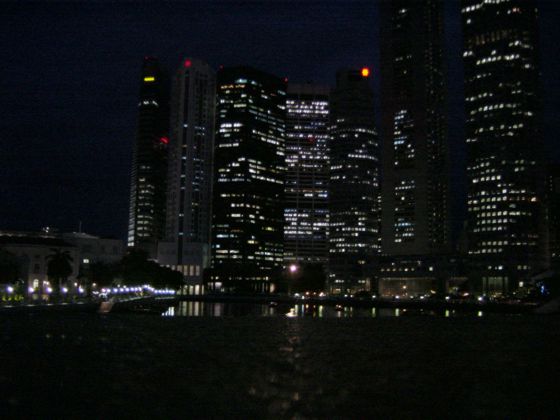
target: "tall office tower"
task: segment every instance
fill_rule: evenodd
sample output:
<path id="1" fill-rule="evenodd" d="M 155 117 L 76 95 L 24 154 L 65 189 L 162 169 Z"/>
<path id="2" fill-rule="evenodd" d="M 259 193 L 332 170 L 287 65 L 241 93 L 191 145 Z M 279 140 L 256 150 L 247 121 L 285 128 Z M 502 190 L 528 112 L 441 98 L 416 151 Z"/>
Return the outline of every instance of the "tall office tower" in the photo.
<path id="1" fill-rule="evenodd" d="M 219 287 L 261 291 L 269 291 L 272 278 L 281 269 L 283 260 L 283 201 L 285 166 L 284 143 L 286 87 L 281 79 L 249 67 L 235 67 L 219 70 L 217 78 L 217 109 L 214 194 L 212 236 L 212 282 L 215 287 Z"/>
<path id="2" fill-rule="evenodd" d="M 554 270 L 560 269 L 560 164 L 549 164 L 547 168 L 546 181 L 546 195 L 548 227 L 548 254 L 550 267 Z"/>
<path id="3" fill-rule="evenodd" d="M 173 267 L 183 273 L 187 285 L 202 285 L 202 271 L 210 265 L 210 242 L 214 139 L 215 113 L 215 71 L 206 63 L 196 59 L 186 58 L 178 70 L 173 84 L 171 106 L 171 118 L 166 236 L 168 242 L 160 249 L 159 262 Z"/>
<path id="4" fill-rule="evenodd" d="M 329 162 L 328 155 L 329 123 L 329 87 L 309 84 L 288 84 L 286 105 L 286 165 L 285 200 L 284 215 L 285 219 L 284 234 L 284 260 L 286 264 L 297 263 L 301 264 L 318 263 L 326 267 L 328 260 L 328 190 Z"/>
<path id="5" fill-rule="evenodd" d="M 373 272 L 371 265 L 379 250 L 379 144 L 374 122 L 374 104 L 373 93 L 368 83 L 369 69 L 358 70 L 342 70 L 337 73 L 336 86 L 331 95 L 330 185 L 329 210 L 329 288 L 332 293 L 338 293 L 369 288 Z"/>
<path id="6" fill-rule="evenodd" d="M 381 261 L 380 292 L 389 291 L 393 295 L 396 289 L 409 288 L 411 293 L 421 292 L 435 288 L 434 272 L 427 276 L 423 267 L 434 261 L 434 256 L 445 254 L 451 250 L 450 241 L 449 153 L 447 139 L 446 119 L 443 0 L 390 0 L 381 2 L 382 39 L 381 50 L 382 137 L 383 142 L 382 229 L 382 250 L 384 257 Z"/>
<path id="7" fill-rule="evenodd" d="M 166 160 L 168 140 L 169 105 L 167 80 L 156 58 L 146 57 L 143 64 L 141 79 L 137 134 L 133 154 L 128 232 L 127 246 L 144 249 L 154 258 L 158 241 L 163 237 L 165 224 L 166 166 Z"/>
<path id="8" fill-rule="evenodd" d="M 542 261 L 542 223 L 545 219 L 542 196 L 544 183 L 541 165 L 540 104 L 536 2 L 531 0 L 490 1 L 486 0 L 463 0 L 462 7 L 464 42 L 465 96 L 467 157 L 469 254 L 471 258 L 472 277 L 478 290 L 489 294 L 512 292 L 523 281 L 540 268 Z"/>

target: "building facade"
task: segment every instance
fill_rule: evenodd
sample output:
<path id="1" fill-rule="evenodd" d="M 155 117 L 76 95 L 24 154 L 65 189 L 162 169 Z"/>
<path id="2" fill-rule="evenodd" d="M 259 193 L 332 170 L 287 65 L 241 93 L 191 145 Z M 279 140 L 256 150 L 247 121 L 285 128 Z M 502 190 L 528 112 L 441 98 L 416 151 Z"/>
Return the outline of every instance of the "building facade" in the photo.
<path id="1" fill-rule="evenodd" d="M 120 261 L 124 254 L 124 244 L 122 240 L 98 237 L 81 232 L 75 232 L 61 233 L 56 230 L 46 229 L 40 232 L 10 231 L 0 231 L 0 249 L 7 251 L 17 257 L 19 277 L 26 285 L 29 294 L 39 299 L 41 293 L 49 294 L 48 290 L 53 287 L 48 276 L 48 267 L 50 258 L 58 251 L 67 253 L 71 260 L 72 272 L 68 278 L 65 287 L 69 293 L 83 293 L 85 285 L 81 277 L 86 272 L 90 264 L 99 263 L 112 264 Z"/>
<path id="2" fill-rule="evenodd" d="M 471 263 L 473 285 L 483 293 L 496 294 L 512 292 L 524 281 L 540 270 L 543 264 L 543 223 L 546 219 L 543 204 L 542 142 L 540 125 L 541 107 L 539 75 L 536 2 L 531 0 L 490 1 L 485 0 L 462 0 L 464 47 L 465 91 L 468 195 L 468 246 Z"/>
<path id="3" fill-rule="evenodd" d="M 391 0 L 381 2 L 382 42 L 381 46 L 383 169 L 382 204 L 382 251 L 389 265 L 382 264 L 379 273 L 380 290 L 393 288 L 382 283 L 395 281 L 406 284 L 407 280 L 418 291 L 434 290 L 439 264 L 433 264 L 435 256 L 448 254 L 451 249 L 450 186 L 449 148 L 447 138 L 444 45 L 444 2 L 440 0 Z M 409 271 L 410 261 L 414 265 L 433 267 L 419 278 L 415 270 Z"/>
<path id="4" fill-rule="evenodd" d="M 216 92 L 215 72 L 207 63 L 191 58 L 186 58 L 181 64 L 174 79 L 171 103 L 171 115 L 168 174 L 166 241 L 159 244 L 158 262 L 183 273 L 185 279 L 188 284 L 202 284 L 202 271 L 210 265 L 210 244 L 212 189 Z"/>
<path id="5" fill-rule="evenodd" d="M 546 194 L 548 229 L 548 254 L 550 267 L 555 271 L 560 270 L 560 164 L 551 164 L 547 166 L 546 183 Z"/>
<path id="6" fill-rule="evenodd" d="M 212 229 L 212 286 L 239 290 L 270 291 L 273 278 L 281 270 L 283 261 L 283 206 L 285 163 L 285 114 L 286 88 L 284 80 L 249 67 L 233 67 L 219 70 L 217 78 L 217 94 L 214 202 Z"/>
<path id="7" fill-rule="evenodd" d="M 110 264 L 119 262 L 125 254 L 125 248 L 122 240 L 111 238 L 104 238 L 81 232 L 70 232 L 63 233 L 59 236 L 67 243 L 79 249 L 78 250 L 80 259 L 79 263 L 85 267 L 91 264 L 101 262 L 101 263 Z"/>
<path id="8" fill-rule="evenodd" d="M 136 140 L 134 146 L 131 176 L 131 187 L 127 246 L 145 249 L 151 256 L 155 257 L 157 246 L 157 241 L 163 238 L 165 225 L 166 191 L 166 177 L 167 169 L 166 162 L 167 148 L 169 140 L 168 134 L 169 114 L 168 82 L 157 59 L 147 56 L 144 60 L 140 83 L 140 99 L 138 105 L 138 126 Z"/>
<path id="9" fill-rule="evenodd" d="M 360 70 L 342 70 L 337 73 L 336 88 L 331 92 L 330 137 L 330 146 L 329 247 L 329 269 L 328 278 L 330 292 L 337 293 L 370 288 L 372 275 L 372 262 L 379 252 L 379 226 L 380 222 L 379 199 L 379 144 L 375 125 L 373 92 L 369 85 L 369 69 Z"/>
<path id="10" fill-rule="evenodd" d="M 288 85 L 286 104 L 286 170 L 284 219 L 284 258 L 285 264 L 321 264 L 326 267 L 328 260 L 328 196 L 329 158 L 328 154 L 329 132 L 329 87 L 310 84 L 293 84 Z"/>

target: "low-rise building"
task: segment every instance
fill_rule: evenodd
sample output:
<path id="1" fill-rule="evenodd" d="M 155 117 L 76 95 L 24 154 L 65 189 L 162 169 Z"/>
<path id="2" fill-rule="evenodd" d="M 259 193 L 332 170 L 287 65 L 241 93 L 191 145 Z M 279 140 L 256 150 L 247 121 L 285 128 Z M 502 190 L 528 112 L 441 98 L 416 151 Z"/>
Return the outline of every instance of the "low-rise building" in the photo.
<path id="1" fill-rule="evenodd" d="M 40 232 L 5 231 L 0 231 L 0 248 L 14 255 L 19 263 L 19 278 L 24 281 L 31 292 L 37 292 L 47 289 L 50 285 L 48 277 L 48 265 L 50 256 L 58 251 L 67 252 L 71 260 L 72 272 L 68 279 L 68 284 L 73 285 L 77 283 L 80 272 L 80 268 L 96 262 L 114 263 L 120 260 L 124 254 L 124 246 L 123 241 L 116 239 L 108 239 L 82 233 L 60 233 L 56 231 L 49 230 Z"/>

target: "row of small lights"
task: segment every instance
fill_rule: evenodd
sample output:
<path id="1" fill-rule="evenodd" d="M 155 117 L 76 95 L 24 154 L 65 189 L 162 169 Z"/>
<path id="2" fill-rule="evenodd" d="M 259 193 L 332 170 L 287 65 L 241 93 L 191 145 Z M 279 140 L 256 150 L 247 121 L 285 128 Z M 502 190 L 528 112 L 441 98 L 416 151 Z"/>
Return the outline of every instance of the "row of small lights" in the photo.
<path id="1" fill-rule="evenodd" d="M 113 288 L 102 288 L 100 293 L 107 294 L 121 294 L 126 293 L 147 291 L 151 293 L 158 294 L 171 295 L 176 293 L 175 290 L 169 289 L 156 289 L 149 285 L 142 285 L 144 286 L 131 287 L 125 286 L 121 286 Z"/>
<path id="2" fill-rule="evenodd" d="M 124 293 L 139 292 L 147 290 L 152 293 L 157 294 L 171 295 L 176 293 L 173 289 L 156 289 L 148 285 L 145 285 L 141 287 L 127 287 L 127 286 L 115 288 L 105 288 L 101 289 L 101 293 L 108 294 L 119 294 Z M 6 292 L 11 295 L 15 290 L 13 286 L 9 285 L 6 288 Z M 51 294 L 54 290 L 50 287 L 45 287 L 45 294 Z M 33 293 L 36 292 L 36 288 L 30 287 L 28 289 L 29 293 Z M 80 286 L 78 289 L 78 293 L 82 294 L 86 291 Z M 60 290 L 64 294 L 68 293 L 68 288 L 64 287 Z"/>
<path id="3" fill-rule="evenodd" d="M 304 300 L 309 297 L 310 293 L 306 291 L 305 295 L 297 293 L 294 294 L 294 297 Z M 402 298 L 414 299 L 414 296 L 407 296 L 395 295 L 394 298 L 398 300 Z M 477 299 L 480 302 L 484 301 L 487 297 L 485 295 L 481 296 L 478 296 Z M 420 300 L 431 297 L 431 295 L 423 295 L 419 296 Z M 352 298 L 355 296 L 351 294 L 344 294 L 344 298 Z M 317 296 L 321 297 L 325 297 L 326 295 L 323 291 Z M 452 298 L 449 296 L 445 296 L 445 300 L 448 301 Z M 464 293 L 462 297 L 468 297 L 470 293 Z M 372 295 L 371 298 L 376 299 L 379 297 L 376 295 Z"/>
<path id="4" fill-rule="evenodd" d="M 107 294 L 118 294 L 136 292 L 148 291 L 155 294 L 172 295 L 176 293 L 175 290 L 169 289 L 156 289 L 148 285 L 142 285 L 144 286 L 133 287 L 123 286 L 115 288 L 102 288 L 100 293 Z M 13 286 L 8 285 L 6 288 L 6 292 L 11 295 L 14 291 Z M 294 296 L 303 300 L 307 297 L 296 292 Z M 51 287 L 46 287 L 45 291 L 47 294 L 51 294 L 53 290 Z M 82 294 L 86 291 L 80 286 L 78 289 L 78 293 Z M 68 288 L 64 287 L 61 290 L 63 294 L 68 293 Z M 482 302 L 485 298 L 485 296 L 478 296 L 477 300 Z M 33 293 L 37 290 L 32 287 L 29 287 L 29 292 Z M 325 293 L 321 292 L 318 297 L 326 297 Z M 344 298 L 353 297 L 353 295 L 344 294 Z M 423 300 L 427 296 L 423 295 L 418 298 Z M 446 296 L 444 300 L 450 300 L 450 296 Z M 372 299 L 376 299 L 377 295 L 372 295 Z M 401 295 L 396 295 L 395 298 L 400 299 Z M 469 296 L 466 292 L 463 296 Z M 305 294 L 309 296 L 309 292 Z"/>
<path id="5" fill-rule="evenodd" d="M 11 286 L 7 286 L 5 291 L 9 294 L 11 294 L 14 292 L 14 288 Z M 43 291 L 47 294 L 51 294 L 54 290 L 50 287 L 46 287 Z M 36 288 L 30 287 L 28 289 L 29 294 L 30 293 L 34 293 L 38 291 Z M 81 286 L 79 287 L 78 288 L 78 292 L 81 294 L 85 293 L 85 291 Z M 60 291 L 64 294 L 68 293 L 68 288 L 64 287 Z"/>

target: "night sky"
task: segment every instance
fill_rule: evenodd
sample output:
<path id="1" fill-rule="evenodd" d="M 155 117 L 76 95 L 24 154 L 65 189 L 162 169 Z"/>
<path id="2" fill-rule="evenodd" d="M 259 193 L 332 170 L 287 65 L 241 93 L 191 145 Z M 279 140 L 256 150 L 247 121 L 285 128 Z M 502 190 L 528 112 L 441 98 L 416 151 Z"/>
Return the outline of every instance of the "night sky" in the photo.
<path id="1" fill-rule="evenodd" d="M 46 225 L 68 231 L 77 230 L 80 220 L 88 233 L 125 238 L 128 214 L 129 176 L 136 125 L 140 70 L 144 55 L 157 56 L 170 71 L 174 71 L 184 56 L 203 58 L 214 67 L 247 64 L 296 81 L 310 81 L 332 84 L 338 67 L 372 67 L 374 89 L 379 92 L 378 17 L 375 1 L 330 0 L 316 1 L 249 1 L 215 0 L 183 3 L 39 2 L 1 3 L 0 49 L 3 53 L 0 77 L 0 229 L 36 230 Z M 461 169 L 464 164 L 460 20 L 458 1 L 446 1 L 446 18 L 449 67 L 450 140 L 452 144 L 454 201 L 457 226 L 464 210 L 461 198 L 465 188 Z M 556 143 L 556 133 L 560 132 L 559 102 L 560 88 L 559 30 L 560 1 L 539 1 L 541 17 L 541 46 L 545 115 L 545 139 L 550 160 L 560 161 L 560 148 Z"/>

